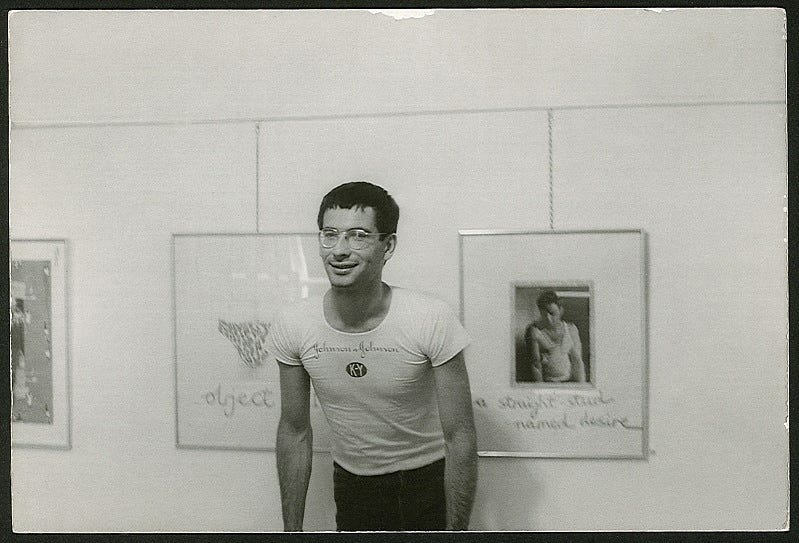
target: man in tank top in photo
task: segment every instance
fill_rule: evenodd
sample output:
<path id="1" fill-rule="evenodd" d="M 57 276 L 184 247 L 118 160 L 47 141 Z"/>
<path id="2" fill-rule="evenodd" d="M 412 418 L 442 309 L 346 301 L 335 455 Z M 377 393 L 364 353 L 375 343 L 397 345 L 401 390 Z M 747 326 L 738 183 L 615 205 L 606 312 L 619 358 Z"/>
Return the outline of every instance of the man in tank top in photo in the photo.
<path id="1" fill-rule="evenodd" d="M 563 308 L 555 291 L 547 289 L 541 292 L 536 302 L 540 315 L 539 319 L 528 326 L 525 332 L 525 338 L 531 358 L 533 380 L 540 382 L 586 382 L 585 366 L 582 357 L 582 347 L 577 326 L 573 323 L 562 320 Z"/>

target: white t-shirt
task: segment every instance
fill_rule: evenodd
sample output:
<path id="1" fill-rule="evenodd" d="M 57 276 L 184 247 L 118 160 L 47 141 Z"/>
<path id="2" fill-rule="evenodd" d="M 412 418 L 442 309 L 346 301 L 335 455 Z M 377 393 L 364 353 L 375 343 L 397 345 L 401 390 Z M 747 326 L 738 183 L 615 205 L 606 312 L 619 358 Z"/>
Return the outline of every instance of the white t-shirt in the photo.
<path id="1" fill-rule="evenodd" d="M 444 441 L 438 413 L 433 368 L 450 360 L 469 344 L 468 335 L 453 312 L 442 300 L 393 286 L 388 314 L 377 327 L 367 332 L 353 333 L 337 331 L 326 322 L 321 298 L 300 302 L 284 309 L 272 323 L 267 339 L 266 348 L 280 363 L 303 366 L 308 373 L 333 434 L 333 460 L 346 470 L 359 475 L 373 475 L 418 468 L 444 457 Z"/>

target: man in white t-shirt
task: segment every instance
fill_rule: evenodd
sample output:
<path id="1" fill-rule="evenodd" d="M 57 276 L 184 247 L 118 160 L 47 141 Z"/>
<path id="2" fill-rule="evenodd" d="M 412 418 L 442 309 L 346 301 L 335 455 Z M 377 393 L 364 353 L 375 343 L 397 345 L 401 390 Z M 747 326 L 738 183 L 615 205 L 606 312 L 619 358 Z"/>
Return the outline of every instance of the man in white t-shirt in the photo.
<path id="1" fill-rule="evenodd" d="M 321 299 L 304 301 L 283 309 L 271 325 L 266 346 L 279 363 L 281 388 L 281 412 L 276 446 L 284 525 L 287 531 L 301 530 L 312 463 L 312 437 L 309 408 L 311 382 L 331 428 L 337 529 L 342 530 L 467 530 L 474 495 L 477 473 L 476 442 L 468 377 L 462 351 L 470 340 L 449 306 L 431 296 L 384 284 L 381 271 L 396 249 L 399 207 L 383 188 L 362 181 L 338 186 L 323 198 L 318 215 L 320 253 L 331 287 Z"/>

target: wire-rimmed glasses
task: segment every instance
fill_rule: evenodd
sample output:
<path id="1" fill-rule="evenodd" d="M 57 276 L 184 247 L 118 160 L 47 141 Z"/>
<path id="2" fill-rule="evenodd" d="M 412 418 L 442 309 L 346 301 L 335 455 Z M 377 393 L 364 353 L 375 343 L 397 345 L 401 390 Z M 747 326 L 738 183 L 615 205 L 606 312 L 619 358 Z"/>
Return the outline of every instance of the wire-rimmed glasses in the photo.
<path id="1" fill-rule="evenodd" d="M 366 248 L 372 241 L 376 237 L 384 235 L 383 233 L 376 233 L 357 228 L 341 231 L 334 228 L 323 228 L 318 235 L 321 246 L 328 249 L 335 247 L 343 236 L 348 245 L 351 249 L 358 250 Z"/>

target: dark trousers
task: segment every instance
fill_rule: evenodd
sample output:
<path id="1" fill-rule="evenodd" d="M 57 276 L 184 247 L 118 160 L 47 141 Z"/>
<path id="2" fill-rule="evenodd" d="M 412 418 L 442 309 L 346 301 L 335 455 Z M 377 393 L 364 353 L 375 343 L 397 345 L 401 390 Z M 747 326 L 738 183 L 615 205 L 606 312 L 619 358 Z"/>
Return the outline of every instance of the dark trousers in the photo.
<path id="1" fill-rule="evenodd" d="M 437 531 L 446 529 L 446 505 L 444 485 L 445 460 L 441 460 L 420 468 L 373 476 L 361 476 L 350 473 L 334 462 L 334 497 L 336 505 L 336 522 L 338 531 Z"/>

